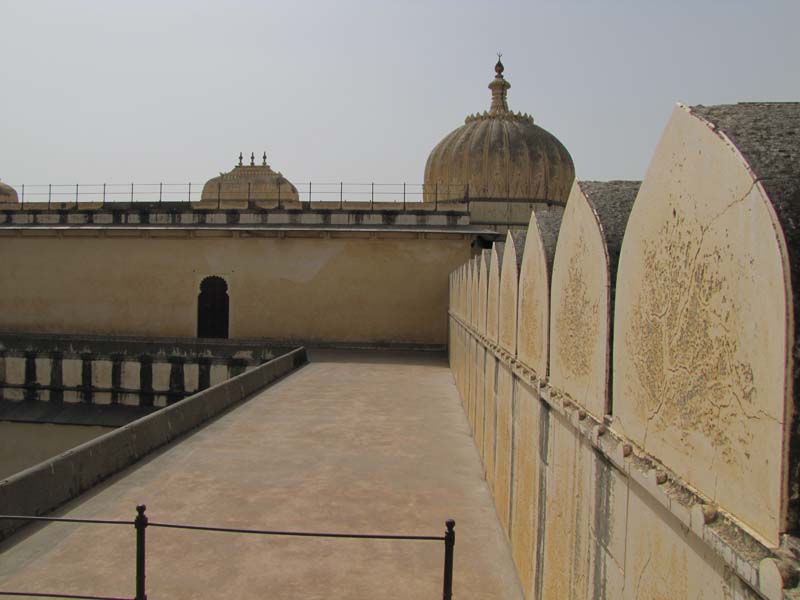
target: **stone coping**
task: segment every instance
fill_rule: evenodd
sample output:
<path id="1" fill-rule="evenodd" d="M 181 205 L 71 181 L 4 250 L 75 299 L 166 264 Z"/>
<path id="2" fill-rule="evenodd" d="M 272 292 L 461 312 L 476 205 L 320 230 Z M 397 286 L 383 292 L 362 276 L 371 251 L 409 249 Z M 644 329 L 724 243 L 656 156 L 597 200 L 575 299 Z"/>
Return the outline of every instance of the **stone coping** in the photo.
<path id="1" fill-rule="evenodd" d="M 0 513 L 37 516 L 45 514 L 75 498 L 95 485 L 138 461 L 150 453 L 189 432 L 306 363 L 307 359 L 306 348 L 300 347 L 253 369 L 76 447 L 0 481 Z M 27 523 L 7 520 L 0 522 L 0 540 L 7 538 Z"/>
<path id="2" fill-rule="evenodd" d="M 30 353 L 44 356 L 59 354 L 65 357 L 80 357 L 84 354 L 91 354 L 96 359 L 128 358 L 137 359 L 144 355 L 165 361 L 170 358 L 181 357 L 194 360 L 203 359 L 218 363 L 238 358 L 249 364 L 259 363 L 297 348 L 298 343 L 282 342 L 260 339 L 206 339 L 194 338 L 126 336 L 71 333 L 39 333 L 0 331 L 0 356 L 25 356 Z"/>

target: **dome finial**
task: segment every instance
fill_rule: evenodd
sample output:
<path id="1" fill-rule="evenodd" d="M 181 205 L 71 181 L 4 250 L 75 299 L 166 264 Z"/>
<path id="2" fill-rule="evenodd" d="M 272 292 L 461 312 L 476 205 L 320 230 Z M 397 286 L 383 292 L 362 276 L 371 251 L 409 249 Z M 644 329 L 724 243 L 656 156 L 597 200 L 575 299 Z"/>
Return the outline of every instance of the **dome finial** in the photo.
<path id="1" fill-rule="evenodd" d="M 243 162 L 243 155 L 240 151 L 239 158 L 238 166 L 242 166 Z"/>
<path id="2" fill-rule="evenodd" d="M 267 164 L 267 159 L 266 152 L 264 151 L 262 159 L 262 166 L 266 166 Z"/>
<path id="3" fill-rule="evenodd" d="M 495 70 L 496 74 L 494 79 L 488 86 L 492 93 L 492 100 L 490 110 L 490 114 L 507 113 L 509 112 L 507 101 L 507 90 L 512 86 L 504 78 L 503 74 L 504 70 L 504 66 L 501 61 L 502 53 L 498 53 L 498 60 L 495 66 Z"/>
<path id="4" fill-rule="evenodd" d="M 254 152 L 251 152 L 251 159 L 250 166 L 255 166 L 255 159 Z"/>

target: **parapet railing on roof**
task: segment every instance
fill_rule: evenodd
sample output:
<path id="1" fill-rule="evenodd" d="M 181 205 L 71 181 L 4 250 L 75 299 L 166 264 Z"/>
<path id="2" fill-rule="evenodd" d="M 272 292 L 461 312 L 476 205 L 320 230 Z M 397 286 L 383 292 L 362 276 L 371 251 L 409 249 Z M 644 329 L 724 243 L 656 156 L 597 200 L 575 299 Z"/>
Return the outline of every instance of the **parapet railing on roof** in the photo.
<path id="1" fill-rule="evenodd" d="M 33 209 L 46 205 L 50 209 L 68 210 L 75 208 L 93 208 L 126 209 L 136 204 L 142 210 L 152 209 L 164 204 L 205 208 L 222 207 L 223 203 L 255 205 L 272 204 L 271 208 L 304 208 L 322 204 L 335 208 L 344 208 L 345 203 L 388 204 L 411 208 L 424 206 L 438 211 L 439 204 L 460 204 L 469 209 L 470 202 L 482 201 L 495 202 L 564 204 L 551 199 L 539 198 L 512 198 L 509 193 L 504 197 L 490 196 L 487 190 L 471 188 L 469 184 L 441 184 L 312 182 L 295 184 L 283 183 L 268 186 L 263 183 L 229 181 L 209 184 L 182 183 L 23 184 L 16 186 L 20 209 L 30 204 Z"/>
<path id="2" fill-rule="evenodd" d="M 270 184 L 249 182 L 228 181 L 209 184 L 187 183 L 166 183 L 28 184 L 14 185 L 21 204 L 31 203 L 55 205 L 87 203 L 106 205 L 137 203 L 249 202 L 300 203 L 323 202 L 335 203 L 356 202 L 410 204 L 423 202 L 423 198 L 433 202 L 469 202 L 470 188 L 468 184 L 446 184 L 329 182 L 283 183 Z"/>
<path id="3" fill-rule="evenodd" d="M 455 536 L 455 521 L 451 519 L 446 521 L 445 535 L 410 535 L 318 532 L 233 528 L 158 522 L 150 521 L 145 513 L 146 509 L 145 505 L 138 505 L 135 519 L 131 521 L 49 517 L 18 515 L 0 515 L 0 520 L 16 520 L 34 522 L 55 522 L 76 524 L 133 526 L 135 530 L 135 594 L 133 600 L 147 600 L 146 587 L 146 530 L 151 527 L 222 533 L 248 534 L 252 535 L 350 539 L 361 539 L 407 541 L 431 541 L 444 542 L 443 587 L 443 600 L 451 600 L 453 575 Z M 74 594 L 66 594 L 57 592 L 15 591 L 1 590 L 0 596 L 18 596 L 48 598 L 63 598 L 93 600 L 131 600 L 129 597 Z"/>

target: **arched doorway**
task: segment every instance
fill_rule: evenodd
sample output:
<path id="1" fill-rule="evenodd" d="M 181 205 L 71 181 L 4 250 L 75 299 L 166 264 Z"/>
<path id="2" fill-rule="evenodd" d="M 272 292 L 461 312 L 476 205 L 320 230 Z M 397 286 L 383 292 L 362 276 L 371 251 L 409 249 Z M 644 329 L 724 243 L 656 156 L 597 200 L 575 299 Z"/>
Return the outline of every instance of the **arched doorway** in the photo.
<path id="1" fill-rule="evenodd" d="M 228 286 L 223 278 L 216 276 L 205 277 L 201 283 L 198 297 L 197 336 L 201 338 L 228 338 L 229 326 L 229 305 Z"/>

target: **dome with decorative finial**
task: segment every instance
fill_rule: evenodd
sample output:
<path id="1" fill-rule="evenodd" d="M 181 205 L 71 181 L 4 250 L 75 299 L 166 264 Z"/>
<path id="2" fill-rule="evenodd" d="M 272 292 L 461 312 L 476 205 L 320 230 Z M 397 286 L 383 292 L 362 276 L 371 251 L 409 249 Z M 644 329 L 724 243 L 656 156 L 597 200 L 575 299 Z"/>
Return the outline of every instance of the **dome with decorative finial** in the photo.
<path id="1" fill-rule="evenodd" d="M 0 204 L 11 203 L 18 203 L 18 196 L 16 190 L 12 187 L 0 181 Z"/>
<path id="2" fill-rule="evenodd" d="M 431 152 L 426 162 L 423 197 L 425 201 L 460 200 L 466 198 L 550 200 L 566 201 L 574 178 L 574 165 L 570 154 L 557 138 L 536 124 L 530 115 L 511 111 L 506 96 L 511 85 L 504 77 L 504 67 L 498 54 L 494 78 L 488 86 L 492 93 L 490 110 L 467 116 L 464 125 L 453 131 L 440 141 Z"/>
<path id="3" fill-rule="evenodd" d="M 279 172 L 275 173 L 267 163 L 267 157 L 264 151 L 261 165 L 255 165 L 255 154 L 251 152 L 250 165 L 243 165 L 243 153 L 239 154 L 238 163 L 231 171 L 223 173 L 208 180 L 204 185 L 201 196 L 201 201 L 244 201 L 248 200 L 257 201 L 277 201 L 288 202 L 299 201 L 299 195 L 296 187 Z"/>

